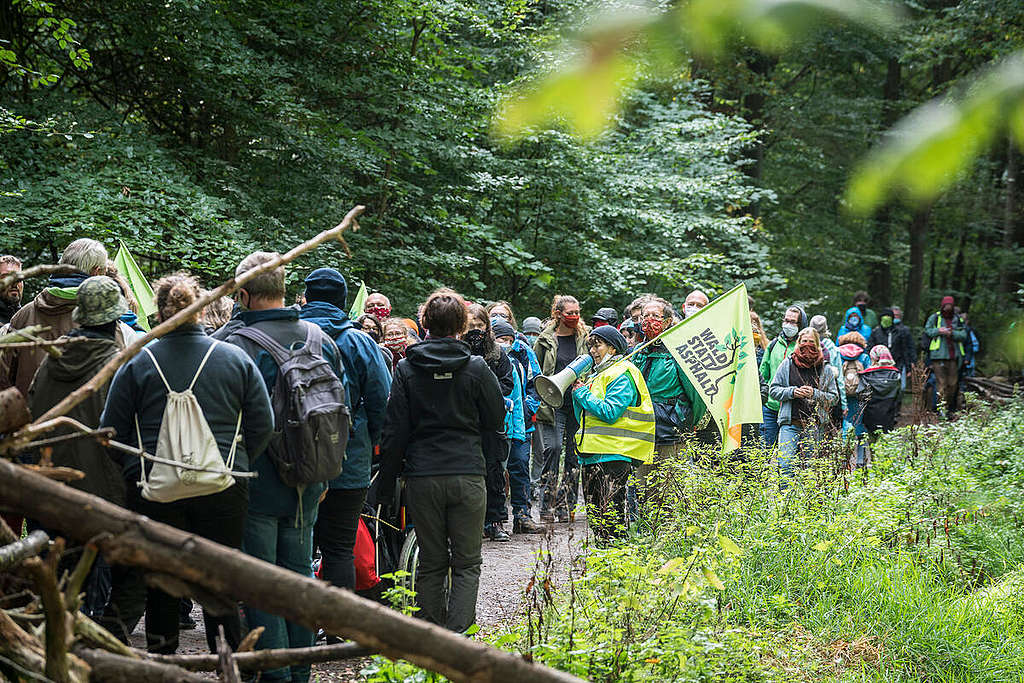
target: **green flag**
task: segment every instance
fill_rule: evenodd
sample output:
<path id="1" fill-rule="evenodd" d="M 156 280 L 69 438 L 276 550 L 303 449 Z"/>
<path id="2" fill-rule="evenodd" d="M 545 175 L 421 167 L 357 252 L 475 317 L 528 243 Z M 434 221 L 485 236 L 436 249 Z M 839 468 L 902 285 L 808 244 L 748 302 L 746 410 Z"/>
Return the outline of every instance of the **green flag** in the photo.
<path id="1" fill-rule="evenodd" d="M 355 319 L 362 315 L 364 311 L 365 302 L 368 295 L 367 290 L 365 286 L 365 282 L 361 282 L 361 284 L 353 303 L 349 317 Z"/>
<path id="2" fill-rule="evenodd" d="M 746 287 L 740 284 L 664 333 L 660 337 L 702 398 L 723 437 L 723 450 L 729 452 L 739 447 L 742 423 L 762 423 L 760 392 Z"/>
<path id="3" fill-rule="evenodd" d="M 149 330 L 148 316 L 156 312 L 156 306 L 153 291 L 150 285 L 124 243 L 119 240 L 120 246 L 114 260 L 115 265 L 120 273 L 126 280 L 139 306 L 138 324 L 146 330 Z"/>

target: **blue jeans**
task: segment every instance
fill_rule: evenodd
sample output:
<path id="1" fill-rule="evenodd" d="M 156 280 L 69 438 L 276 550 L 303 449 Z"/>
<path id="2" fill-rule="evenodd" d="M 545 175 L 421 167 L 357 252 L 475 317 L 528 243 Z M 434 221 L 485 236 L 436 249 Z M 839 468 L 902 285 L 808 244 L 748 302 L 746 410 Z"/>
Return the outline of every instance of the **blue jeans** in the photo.
<path id="1" fill-rule="evenodd" d="M 762 408 L 762 414 L 763 420 L 761 429 L 766 448 L 771 448 L 777 444 L 779 436 L 778 411 L 770 409 L 765 404 Z"/>
<path id="2" fill-rule="evenodd" d="M 315 519 L 304 519 L 305 526 L 296 526 L 297 519 L 294 515 L 278 517 L 255 514 L 250 511 L 246 520 L 243 542 L 243 551 L 250 555 L 306 576 L 312 576 L 313 531 Z M 287 621 L 281 617 L 247 606 L 245 610 L 250 630 L 262 625 L 265 629 L 258 642 L 257 649 L 263 649 L 311 647 L 314 643 L 315 632 Z M 304 683 L 310 679 L 310 665 L 277 668 L 263 673 L 262 680 L 285 681 Z"/>
<path id="3" fill-rule="evenodd" d="M 509 477 L 511 502 L 513 514 L 513 518 L 530 518 L 530 457 L 531 445 L 530 441 L 520 441 L 512 439 L 511 446 L 507 468 Z"/>
<path id="4" fill-rule="evenodd" d="M 814 431 L 813 426 L 803 427 L 791 424 L 779 425 L 778 434 L 778 452 L 777 456 L 780 473 L 783 477 L 790 478 L 794 476 L 799 463 L 799 457 L 801 445 L 809 446 L 813 443 L 812 435 Z M 785 488 L 786 485 L 784 481 L 781 487 Z"/>
<path id="5" fill-rule="evenodd" d="M 848 394 L 847 397 L 847 415 L 844 419 L 843 431 L 845 436 L 850 430 L 854 431 L 855 436 L 860 437 L 868 432 L 862 421 L 864 407 L 857 398 Z"/>

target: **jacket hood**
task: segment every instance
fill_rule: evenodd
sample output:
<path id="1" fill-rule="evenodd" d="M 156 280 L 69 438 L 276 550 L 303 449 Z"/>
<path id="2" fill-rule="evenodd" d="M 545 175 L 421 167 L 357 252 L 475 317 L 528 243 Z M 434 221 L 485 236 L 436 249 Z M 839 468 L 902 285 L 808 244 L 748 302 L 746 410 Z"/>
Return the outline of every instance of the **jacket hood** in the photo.
<path id="1" fill-rule="evenodd" d="M 61 356 L 48 358 L 52 380 L 64 382 L 73 382 L 96 374 L 100 368 L 110 357 L 118 352 L 118 347 L 112 339 L 107 339 L 91 337 L 75 337 L 86 340 L 64 345 Z"/>
<path id="2" fill-rule="evenodd" d="M 43 290 L 34 298 L 34 304 L 37 311 L 43 315 L 56 317 L 70 314 L 77 305 L 77 299 L 60 297 L 55 295 L 48 290 Z"/>
<path id="3" fill-rule="evenodd" d="M 841 357 L 846 360 L 856 360 L 860 358 L 860 356 L 864 354 L 864 349 L 859 345 L 851 343 L 847 343 L 838 347 L 839 352 Z"/>
<path id="4" fill-rule="evenodd" d="M 844 323 L 847 329 L 854 329 L 858 330 L 865 325 L 864 316 L 856 306 L 851 306 L 846 312 L 844 318 Z M 855 314 L 860 322 L 856 327 L 850 326 L 850 317 Z"/>
<path id="5" fill-rule="evenodd" d="M 300 319 L 316 324 L 334 340 L 345 330 L 356 326 L 344 311 L 333 304 L 323 301 L 313 301 L 302 306 L 300 313 Z"/>
<path id="6" fill-rule="evenodd" d="M 469 361 L 471 357 L 470 347 L 463 341 L 450 338 L 428 338 L 427 340 L 408 346 L 405 360 L 417 368 L 433 372 L 449 372 L 462 369 Z"/>
<path id="7" fill-rule="evenodd" d="M 859 373 L 866 383 L 871 387 L 873 392 L 880 397 L 884 397 L 895 393 L 899 388 L 901 384 L 901 373 L 895 368 L 882 366 L 878 367 L 870 368 Z"/>

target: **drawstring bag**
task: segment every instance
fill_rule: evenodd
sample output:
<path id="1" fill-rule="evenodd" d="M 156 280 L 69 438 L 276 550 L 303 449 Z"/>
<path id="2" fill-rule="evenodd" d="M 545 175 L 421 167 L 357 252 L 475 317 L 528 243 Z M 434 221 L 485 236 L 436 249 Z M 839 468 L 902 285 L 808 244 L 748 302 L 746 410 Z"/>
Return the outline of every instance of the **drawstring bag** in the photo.
<path id="1" fill-rule="evenodd" d="M 214 342 L 208 349 L 187 389 L 181 392 L 173 392 L 153 353 L 147 348 L 143 349 L 149 356 L 167 390 L 167 400 L 161 422 L 154 462 L 147 478 L 144 456 L 140 454 L 141 471 L 139 484 L 143 498 L 157 502 L 167 503 L 182 499 L 213 494 L 225 490 L 234 484 L 235 480 L 231 473 L 240 436 L 241 412 L 238 417 L 235 433 L 226 463 L 222 457 L 219 447 L 192 389 L 218 342 Z M 135 423 L 140 451 L 142 447 L 141 432 L 136 414 Z"/>

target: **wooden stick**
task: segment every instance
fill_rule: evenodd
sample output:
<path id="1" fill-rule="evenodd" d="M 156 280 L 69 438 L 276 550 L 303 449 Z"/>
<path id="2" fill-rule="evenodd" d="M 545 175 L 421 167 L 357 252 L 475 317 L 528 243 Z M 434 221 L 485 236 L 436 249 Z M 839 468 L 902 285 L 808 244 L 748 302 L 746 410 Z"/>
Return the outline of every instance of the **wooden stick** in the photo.
<path id="1" fill-rule="evenodd" d="M 23 270 L 13 271 L 0 278 L 0 290 L 5 290 L 16 282 L 40 275 L 46 275 L 60 273 L 72 273 L 79 272 L 77 268 L 68 264 L 41 264 Z"/>
<path id="2" fill-rule="evenodd" d="M 52 427 L 42 428 L 46 423 L 66 413 L 109 381 L 117 370 L 143 349 L 145 345 L 175 329 L 201 311 L 209 304 L 236 291 L 254 278 L 289 263 L 298 257 L 328 241 L 342 239 L 342 234 L 349 229 L 359 229 L 355 219 L 366 209 L 360 205 L 353 208 L 338 225 L 295 247 L 286 253 L 244 273 L 237 278 L 231 278 L 170 318 L 162 322 L 142 337 L 138 338 L 110 360 L 85 384 L 74 391 L 32 423 L 4 441 L 0 443 L 0 453 L 19 449 L 19 445 L 29 441 Z"/>
<path id="3" fill-rule="evenodd" d="M 355 643 L 342 643 L 338 644 L 299 648 L 281 648 L 235 653 L 234 659 L 240 670 L 248 672 L 269 670 L 287 666 L 298 666 L 363 657 L 373 654 L 372 650 Z M 218 655 L 159 655 L 143 654 L 141 655 L 158 662 L 176 665 L 191 671 L 214 671 L 218 667 Z"/>
<path id="4" fill-rule="evenodd" d="M 394 659 L 404 659 L 458 681 L 536 681 L 540 683 L 578 681 L 572 675 L 526 661 L 522 656 L 498 650 L 419 619 L 415 619 L 321 581 L 296 573 L 130 512 L 90 494 L 48 480 L 0 458 L 0 508 L 16 510 L 48 527 L 83 541 L 108 533 L 95 541 L 107 562 L 129 565 L 173 576 L 223 598 L 242 602 L 311 629 L 322 628 Z"/>
<path id="5" fill-rule="evenodd" d="M 68 622 L 69 618 L 57 582 L 56 567 L 63 550 L 63 539 L 57 538 L 45 561 L 34 557 L 24 562 L 24 567 L 32 578 L 41 599 L 46 620 L 45 633 L 45 675 L 57 683 L 70 683 L 71 679 L 68 660 L 68 647 L 70 631 Z"/>
<path id="6" fill-rule="evenodd" d="M 49 542 L 49 536 L 44 532 L 36 529 L 25 538 L 4 546 L 0 548 L 0 571 L 6 570 L 19 564 L 25 560 L 42 552 Z"/>
<path id="7" fill-rule="evenodd" d="M 241 679 L 239 670 L 233 658 L 233 654 L 226 640 L 224 628 L 223 624 L 219 624 L 216 644 L 218 663 L 218 670 L 220 674 L 220 678 L 223 683 L 241 683 Z"/>

